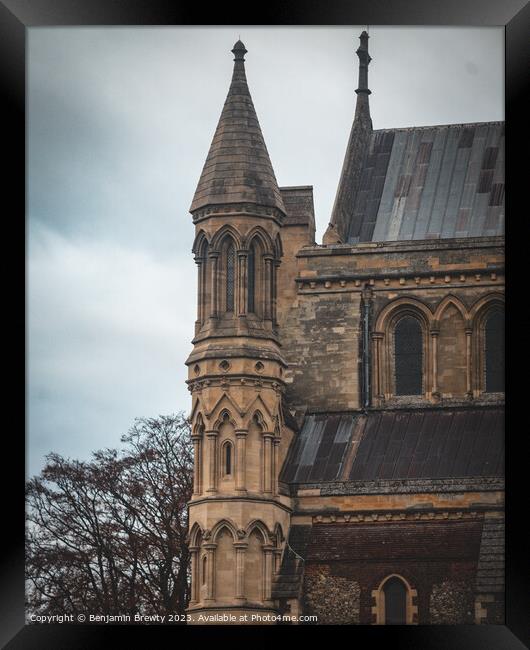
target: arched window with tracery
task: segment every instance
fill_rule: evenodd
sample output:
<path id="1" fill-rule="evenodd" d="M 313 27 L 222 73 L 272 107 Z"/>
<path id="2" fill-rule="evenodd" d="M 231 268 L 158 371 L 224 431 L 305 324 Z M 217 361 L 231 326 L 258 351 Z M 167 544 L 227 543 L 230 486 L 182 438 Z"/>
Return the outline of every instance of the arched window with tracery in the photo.
<path id="1" fill-rule="evenodd" d="M 247 285 L 247 308 L 249 313 L 255 313 L 255 289 L 256 261 L 255 248 L 253 244 L 249 249 L 247 263 L 247 276 L 248 280 Z"/>
<path id="2" fill-rule="evenodd" d="M 234 243 L 230 242 L 227 247 L 226 252 L 226 312 L 234 312 L 235 281 L 235 257 L 236 259 Z"/>
<path id="3" fill-rule="evenodd" d="M 504 314 L 500 308 L 493 308 L 486 316 L 484 324 L 484 363 L 485 385 L 485 392 L 489 393 L 504 392 Z"/>
<path id="4" fill-rule="evenodd" d="M 403 625 L 407 623 L 407 586 L 397 577 L 392 577 L 385 582 L 383 588 L 384 600 L 385 624 L 390 625 Z"/>
<path id="5" fill-rule="evenodd" d="M 415 316 L 405 315 L 398 320 L 395 326 L 394 335 L 395 391 L 395 395 L 402 396 L 422 395 L 423 390 L 423 336 L 421 324 Z"/>

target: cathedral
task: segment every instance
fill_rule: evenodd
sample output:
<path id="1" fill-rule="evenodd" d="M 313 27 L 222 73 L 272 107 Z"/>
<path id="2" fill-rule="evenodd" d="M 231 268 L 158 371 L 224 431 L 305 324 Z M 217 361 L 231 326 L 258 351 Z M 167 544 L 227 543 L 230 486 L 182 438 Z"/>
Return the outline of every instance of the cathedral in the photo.
<path id="1" fill-rule="evenodd" d="M 194 459 L 193 495 L 189 504 L 189 547 L 191 555 L 191 595 L 188 612 L 192 622 L 352 624 L 504 624 L 504 122 L 488 122 L 374 130 L 370 114 L 368 33 L 362 32 L 357 53 L 359 64 L 355 111 L 333 209 L 322 243 L 316 243 L 312 186 L 278 186 L 247 83 L 243 42 L 233 45 L 234 68 L 228 93 L 190 209 L 196 234 L 193 249 L 198 271 L 197 317 L 191 353 L 187 360 Z"/>

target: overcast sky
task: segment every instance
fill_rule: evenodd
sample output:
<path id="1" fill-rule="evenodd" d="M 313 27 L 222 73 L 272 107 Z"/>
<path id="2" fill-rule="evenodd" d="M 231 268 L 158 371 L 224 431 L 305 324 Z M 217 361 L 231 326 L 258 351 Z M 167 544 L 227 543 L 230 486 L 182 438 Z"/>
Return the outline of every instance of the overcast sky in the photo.
<path id="1" fill-rule="evenodd" d="M 93 449 L 116 446 L 135 418 L 190 410 L 184 362 L 191 349 L 195 313 L 196 269 L 190 252 L 194 231 L 188 210 L 228 90 L 233 64 L 230 50 L 239 36 L 245 42 L 247 79 L 279 185 L 314 185 L 318 242 L 328 222 L 354 111 L 360 26 L 332 28 L 245 27 L 175 28 L 30 28 L 28 42 L 28 474 L 39 473 L 45 454 L 53 450 L 74 458 L 87 458 Z M 370 101 L 374 128 L 504 120 L 504 28 L 374 27 L 370 27 Z"/>

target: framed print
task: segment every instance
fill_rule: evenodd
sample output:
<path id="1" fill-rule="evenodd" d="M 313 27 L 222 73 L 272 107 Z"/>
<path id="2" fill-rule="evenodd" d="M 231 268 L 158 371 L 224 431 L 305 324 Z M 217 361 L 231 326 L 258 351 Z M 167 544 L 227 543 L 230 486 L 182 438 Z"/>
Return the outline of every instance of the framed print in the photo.
<path id="1" fill-rule="evenodd" d="M 511 464 L 522 438 L 505 413 L 505 394 L 518 396 L 510 362 L 510 342 L 521 340 L 519 318 L 505 319 L 505 272 L 525 256 L 509 247 L 505 266 L 505 233 L 519 244 L 514 206 L 524 187 L 514 157 L 523 146 L 522 93 L 526 79 L 528 7 L 465 4 L 435 9 L 426 5 L 310 8 L 266 6 L 257 25 L 235 9 L 208 15 L 216 24 L 200 25 L 194 9 L 154 3 L 15 3 L 2 6 L 4 80 L 8 102 L 11 214 L 25 245 L 26 344 L 25 445 L 15 426 L 9 436 L 21 444 L 11 455 L 25 459 L 25 533 L 19 502 L 9 498 L 10 547 L 2 562 L 5 647 L 89 647 L 133 636 L 184 635 L 185 641 L 219 636 L 268 639 L 350 625 L 353 640 L 390 642 L 407 647 L 521 647 L 528 642 L 522 520 L 516 516 L 522 479 Z M 508 410 L 514 417 L 523 400 L 513 396 Z M 505 337 L 505 324 L 518 326 L 513 337 Z"/>

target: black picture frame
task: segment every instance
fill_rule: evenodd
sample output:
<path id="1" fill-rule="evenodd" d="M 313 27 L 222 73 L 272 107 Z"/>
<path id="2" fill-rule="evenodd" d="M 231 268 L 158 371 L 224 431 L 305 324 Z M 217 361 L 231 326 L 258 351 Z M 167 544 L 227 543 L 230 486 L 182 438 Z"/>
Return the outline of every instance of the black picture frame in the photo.
<path id="1" fill-rule="evenodd" d="M 525 382 L 516 380 L 517 362 L 511 363 L 516 355 L 523 369 L 520 352 L 514 353 L 518 334 L 529 319 L 525 317 L 523 292 L 513 286 L 524 277 L 525 241 L 518 232 L 526 217 L 522 195 L 525 188 L 526 164 L 521 164 L 528 140 L 527 106 L 524 101 L 529 65 L 530 7 L 525 0 L 449 0 L 443 2 L 419 0 L 367 0 L 360 2 L 333 0 L 318 3 L 301 0 L 275 0 L 253 7 L 251 3 L 179 4 L 165 0 L 2 0 L 0 7 L 0 74 L 4 110 L 4 159 L 9 162 L 4 175 L 4 226 L 4 263 L 9 255 L 14 258 L 4 265 L 4 312 L 13 331 L 3 339 L 13 351 L 25 344 L 25 335 L 19 314 L 25 309 L 23 272 L 20 253 L 25 252 L 25 49 L 27 28 L 36 26 L 121 25 L 201 25 L 206 18 L 209 25 L 347 25 L 505 25 L 506 41 L 506 138 L 508 277 L 508 330 L 513 336 L 507 336 L 507 475 L 506 626 L 417 626 L 397 629 L 358 626 L 347 630 L 351 644 L 388 644 L 413 650 L 475 648 L 483 650 L 522 648 L 529 642 L 528 587 L 526 578 L 525 469 L 517 471 L 514 458 L 523 457 L 527 425 L 523 415 Z M 125 643 L 130 635 L 136 643 L 162 644 L 161 635 L 168 637 L 166 643 L 221 641 L 222 637 L 260 644 L 299 642 L 300 635 L 328 636 L 327 627 L 228 628 L 43 625 L 24 626 L 24 535 L 23 522 L 24 438 L 18 412 L 12 407 L 25 384 L 25 372 L 19 356 L 14 355 L 14 364 L 6 375 L 12 393 L 4 424 L 3 503 L 3 531 L 4 551 L 0 558 L 0 643 L 6 648 L 93 648 Z"/>

